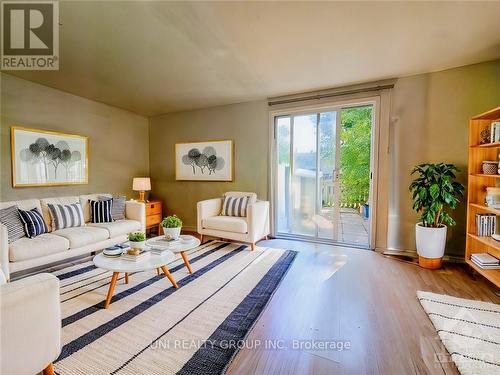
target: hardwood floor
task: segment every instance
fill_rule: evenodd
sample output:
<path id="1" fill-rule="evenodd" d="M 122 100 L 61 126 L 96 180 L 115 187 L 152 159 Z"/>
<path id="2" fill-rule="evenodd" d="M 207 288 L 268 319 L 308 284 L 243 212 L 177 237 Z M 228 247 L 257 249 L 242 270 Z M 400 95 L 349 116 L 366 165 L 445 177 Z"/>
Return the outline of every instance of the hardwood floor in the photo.
<path id="1" fill-rule="evenodd" d="M 290 249 L 299 251 L 297 258 L 264 312 L 249 335 L 247 343 L 256 347 L 242 348 L 228 370 L 228 374 L 385 374 L 459 374 L 416 297 L 417 289 L 461 297 L 500 303 L 500 297 L 496 288 L 480 277 L 475 278 L 468 273 L 463 265 L 445 264 L 443 269 L 436 271 L 424 270 L 415 265 L 386 257 L 371 251 L 284 240 L 266 240 L 257 245 Z M 339 340 L 351 343 L 349 350 L 293 349 L 293 340 Z M 271 343 L 287 347 L 281 350 L 265 347 L 266 340 L 278 340 Z"/>

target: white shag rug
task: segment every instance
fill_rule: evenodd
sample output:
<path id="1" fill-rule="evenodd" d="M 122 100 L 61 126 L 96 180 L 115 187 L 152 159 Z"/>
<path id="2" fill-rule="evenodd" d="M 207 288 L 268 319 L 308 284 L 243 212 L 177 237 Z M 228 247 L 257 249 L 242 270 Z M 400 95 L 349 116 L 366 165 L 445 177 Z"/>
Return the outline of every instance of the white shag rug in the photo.
<path id="1" fill-rule="evenodd" d="M 421 291 L 417 291 L 417 296 L 422 306 L 432 322 L 441 340 L 448 351 L 461 374 L 466 375 L 500 374 L 500 305 L 492 303 L 470 300 Z"/>

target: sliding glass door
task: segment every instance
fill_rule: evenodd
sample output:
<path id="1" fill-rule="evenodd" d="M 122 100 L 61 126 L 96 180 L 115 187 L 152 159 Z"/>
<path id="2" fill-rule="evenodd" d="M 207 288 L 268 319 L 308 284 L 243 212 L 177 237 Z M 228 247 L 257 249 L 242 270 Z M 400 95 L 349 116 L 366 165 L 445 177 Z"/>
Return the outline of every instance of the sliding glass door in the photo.
<path id="1" fill-rule="evenodd" d="M 368 246 L 368 220 L 370 181 L 370 163 L 372 106 L 350 108 L 335 108 L 331 110 L 280 116 L 275 117 L 275 146 L 274 187 L 275 231 L 277 235 L 315 238 L 322 240 L 354 244 L 361 246 Z"/>

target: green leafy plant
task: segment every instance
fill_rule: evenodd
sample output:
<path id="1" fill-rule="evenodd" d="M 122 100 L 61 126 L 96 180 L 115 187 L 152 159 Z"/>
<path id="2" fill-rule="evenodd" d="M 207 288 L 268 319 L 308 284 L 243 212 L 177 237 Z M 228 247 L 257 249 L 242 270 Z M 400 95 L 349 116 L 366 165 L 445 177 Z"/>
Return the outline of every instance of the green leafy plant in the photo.
<path id="1" fill-rule="evenodd" d="M 175 215 L 165 217 L 162 221 L 161 224 L 162 227 L 167 228 L 177 228 L 182 227 L 182 220 L 179 218 L 174 214 Z"/>
<path id="2" fill-rule="evenodd" d="M 416 166 L 411 173 L 412 175 L 417 174 L 417 178 L 410 184 L 409 189 L 412 194 L 413 204 L 413 209 L 422 216 L 420 218 L 424 227 L 431 227 L 436 228 L 444 224 L 452 226 L 456 224 L 454 220 L 445 210 L 446 208 L 455 209 L 464 193 L 464 186 L 458 182 L 455 181 L 456 177 L 455 173 L 460 170 L 453 164 L 437 163 L 439 164 L 421 164 Z"/>
<path id="3" fill-rule="evenodd" d="M 128 240 L 134 242 L 141 242 L 146 240 L 146 237 L 144 232 L 136 231 L 138 232 L 132 232 L 128 234 Z"/>

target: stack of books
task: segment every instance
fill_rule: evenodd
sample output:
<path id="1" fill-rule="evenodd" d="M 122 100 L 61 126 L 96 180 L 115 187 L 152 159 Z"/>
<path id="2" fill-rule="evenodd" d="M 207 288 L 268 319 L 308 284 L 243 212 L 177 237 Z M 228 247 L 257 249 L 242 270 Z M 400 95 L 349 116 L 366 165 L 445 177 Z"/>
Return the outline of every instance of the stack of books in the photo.
<path id="1" fill-rule="evenodd" d="M 148 252 L 143 249 L 138 255 L 132 255 L 125 252 L 121 255 L 120 259 L 136 262 L 147 258 L 150 256 L 150 252 Z"/>
<path id="2" fill-rule="evenodd" d="M 479 236 L 491 236 L 495 233 L 496 227 L 496 214 L 476 214 L 476 234 Z"/>
<path id="3" fill-rule="evenodd" d="M 151 240 L 147 242 L 147 246 L 149 247 L 149 252 L 150 252 L 157 255 L 162 255 L 166 252 L 170 251 L 171 249 L 179 244 L 180 244 L 180 239 L 167 239 L 163 237 L 162 238 L 158 238 Z"/>
<path id="4" fill-rule="evenodd" d="M 487 253 L 475 253 L 471 255 L 471 261 L 482 269 L 500 269 L 500 260 L 491 255 Z"/>
<path id="5" fill-rule="evenodd" d="M 157 255 L 162 255 L 166 252 L 168 252 L 171 250 L 167 247 L 150 247 L 149 249 L 149 253 L 150 252 Z"/>
<path id="6" fill-rule="evenodd" d="M 164 237 L 160 237 L 162 238 L 156 238 L 148 241 L 146 244 L 152 248 L 160 248 L 172 246 L 175 246 L 180 243 L 180 239 L 167 239 Z"/>

